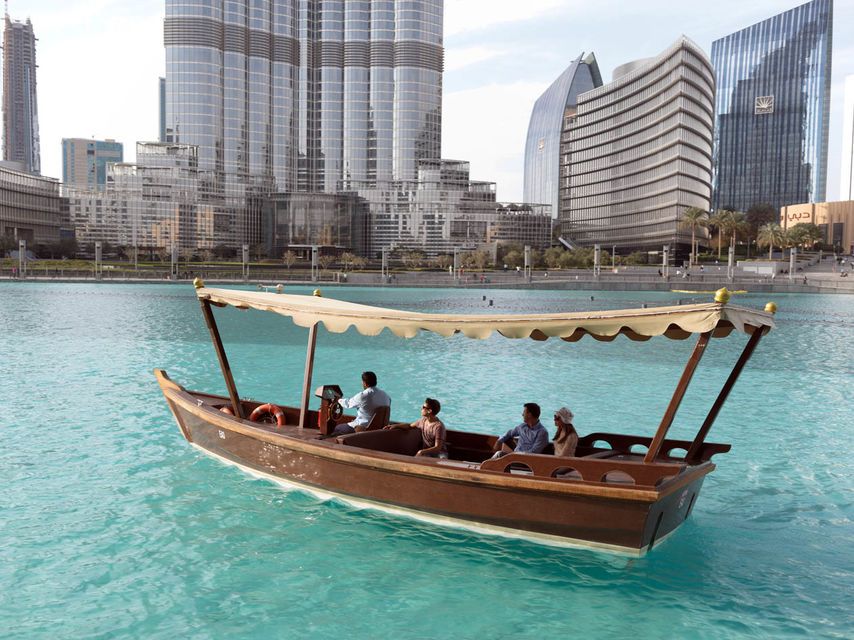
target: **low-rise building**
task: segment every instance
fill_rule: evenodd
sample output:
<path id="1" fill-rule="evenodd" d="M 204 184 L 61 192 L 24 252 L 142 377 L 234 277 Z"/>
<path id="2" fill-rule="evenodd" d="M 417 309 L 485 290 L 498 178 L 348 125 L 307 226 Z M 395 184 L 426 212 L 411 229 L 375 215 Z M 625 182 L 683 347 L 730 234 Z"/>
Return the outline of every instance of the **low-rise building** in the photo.
<path id="1" fill-rule="evenodd" d="M 817 225 L 824 233 L 823 242 L 849 254 L 854 254 L 854 200 L 844 201 L 796 204 L 782 207 L 780 211 L 780 224 L 784 229 L 788 229 L 800 223 L 809 223 Z"/>
<path id="2" fill-rule="evenodd" d="M 64 192 L 68 200 L 69 221 L 76 232 L 78 243 L 86 244 L 98 241 L 145 250 L 159 250 L 174 246 L 187 250 L 209 249 L 222 244 L 234 249 L 245 243 L 254 245 L 260 242 L 260 215 L 266 188 L 256 184 L 235 184 L 216 172 L 198 170 L 198 148 L 194 145 L 142 142 L 137 144 L 137 162 L 109 164 L 106 185 L 103 190 L 80 189 L 66 186 Z"/>
<path id="3" fill-rule="evenodd" d="M 487 243 L 498 241 L 517 242 L 540 248 L 548 246 L 551 240 L 551 208 L 547 205 L 507 205 L 497 202 L 494 182 L 471 181 L 469 162 L 442 159 L 419 160 L 417 181 L 397 181 L 381 188 L 357 188 L 356 193 L 367 201 L 369 209 L 368 256 L 377 258 L 383 249 L 422 250 L 429 256 L 452 253 L 456 249 L 475 249 Z"/>
<path id="4" fill-rule="evenodd" d="M 54 244 L 60 242 L 60 184 L 58 180 L 34 174 L 23 170 L 23 165 L 11 162 L 0 162 L 0 236 L 9 241 L 26 240 L 29 246 Z"/>

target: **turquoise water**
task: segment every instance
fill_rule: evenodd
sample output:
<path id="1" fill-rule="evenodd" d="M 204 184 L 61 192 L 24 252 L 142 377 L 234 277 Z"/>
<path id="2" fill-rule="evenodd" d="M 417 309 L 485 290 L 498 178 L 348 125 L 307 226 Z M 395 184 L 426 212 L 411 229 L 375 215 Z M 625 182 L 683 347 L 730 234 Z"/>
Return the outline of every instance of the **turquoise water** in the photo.
<path id="1" fill-rule="evenodd" d="M 851 441 L 854 358 L 854 297 L 776 295 L 778 328 L 763 340 L 709 436 L 712 441 L 733 443 L 710 476 L 687 524 L 652 553 L 637 560 L 587 550 L 559 549 L 427 524 L 288 491 L 210 459 L 183 441 L 150 372 L 160 366 L 188 388 L 225 391 L 191 286 L 0 283 L 0 435 L 0 638 L 541 638 L 564 637 L 712 638 L 853 637 L 854 451 Z M 394 418 L 414 419 L 425 395 L 440 398 L 446 424 L 500 432 L 517 423 L 523 401 L 537 401 L 549 412 L 567 403 L 581 433 L 600 429 L 652 435 L 694 341 L 541 343 L 497 337 L 484 341 L 423 335 L 408 341 L 384 334 L 370 340 L 353 333 L 319 335 L 314 381 L 357 391 L 359 371 L 372 367 L 394 400 Z M 301 381 L 307 331 L 269 313 L 216 310 L 241 396 L 296 404 Z M 353 289 L 324 289 L 326 296 L 417 310 L 518 312 L 614 308 L 675 300 L 679 294 L 560 292 Z M 692 437 L 745 341 L 740 337 L 711 343 L 674 425 L 673 437 Z M 743 296 L 737 301 L 759 307 L 767 297 Z"/>

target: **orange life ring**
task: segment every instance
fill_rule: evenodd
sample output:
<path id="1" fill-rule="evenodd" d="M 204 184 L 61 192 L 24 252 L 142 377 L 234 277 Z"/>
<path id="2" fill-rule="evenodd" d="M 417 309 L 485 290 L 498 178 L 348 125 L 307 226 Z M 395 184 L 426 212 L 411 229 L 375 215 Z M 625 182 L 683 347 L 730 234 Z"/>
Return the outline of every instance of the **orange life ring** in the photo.
<path id="1" fill-rule="evenodd" d="M 263 416 L 268 415 L 276 419 L 276 425 L 280 427 L 286 425 L 285 416 L 281 408 L 276 405 L 268 403 L 261 405 L 251 412 L 249 420 L 253 422 L 260 422 Z"/>

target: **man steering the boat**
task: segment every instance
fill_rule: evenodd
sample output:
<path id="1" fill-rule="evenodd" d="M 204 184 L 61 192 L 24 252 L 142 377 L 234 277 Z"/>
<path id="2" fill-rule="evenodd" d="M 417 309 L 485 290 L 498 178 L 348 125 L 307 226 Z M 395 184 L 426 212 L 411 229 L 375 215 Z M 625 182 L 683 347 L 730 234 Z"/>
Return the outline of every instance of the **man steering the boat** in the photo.
<path id="1" fill-rule="evenodd" d="M 331 435 L 335 436 L 348 434 L 365 430 L 377 409 L 381 407 L 390 407 L 391 399 L 388 394 L 377 387 L 377 375 L 371 371 L 364 371 L 361 376 L 363 391 L 348 399 L 342 398 L 337 401 L 344 409 L 357 408 L 356 418 L 349 423 L 338 424 Z"/>
<path id="2" fill-rule="evenodd" d="M 512 443 L 514 438 L 517 440 L 515 448 L 511 451 L 518 453 L 542 453 L 549 444 L 549 433 L 539 420 L 541 409 L 537 403 L 524 403 L 522 416 L 523 422 L 514 428 L 507 431 L 503 436 L 499 437 L 494 446 L 495 453 L 492 458 L 499 458 L 511 452 L 503 450 L 505 444 Z"/>

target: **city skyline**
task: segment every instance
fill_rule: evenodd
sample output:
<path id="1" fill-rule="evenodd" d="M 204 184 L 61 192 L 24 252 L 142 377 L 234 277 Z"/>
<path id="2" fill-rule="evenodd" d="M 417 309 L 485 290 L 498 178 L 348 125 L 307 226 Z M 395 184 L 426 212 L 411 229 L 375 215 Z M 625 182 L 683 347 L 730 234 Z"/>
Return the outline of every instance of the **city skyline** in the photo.
<path id="1" fill-rule="evenodd" d="M 524 4 L 478 0 L 445 0 L 445 58 L 442 157 L 470 160 L 473 178 L 498 182 L 498 199 L 521 201 L 525 136 L 533 102 L 581 51 L 594 52 L 607 82 L 616 65 L 654 55 L 683 33 L 693 39 L 708 53 L 713 40 L 803 3 L 767 0 L 747 6 L 734 2 L 720 2 L 712 10 L 652 1 L 641 8 L 619 6 L 620 22 L 603 18 L 611 12 L 572 1 L 536 0 Z M 158 78 L 164 74 L 163 18 L 164 0 L 142 0 L 132 3 L 108 0 L 87 3 L 32 0 L 25 7 L 12 0 L 8 11 L 14 20 L 32 19 L 38 47 L 42 174 L 57 177 L 61 175 L 61 137 L 113 138 L 134 149 L 137 141 L 158 139 Z M 842 84 L 854 68 L 854 1 L 836 0 L 827 199 L 835 199 L 839 187 L 842 123 Z M 77 103 L 67 97 L 87 97 Z"/>

